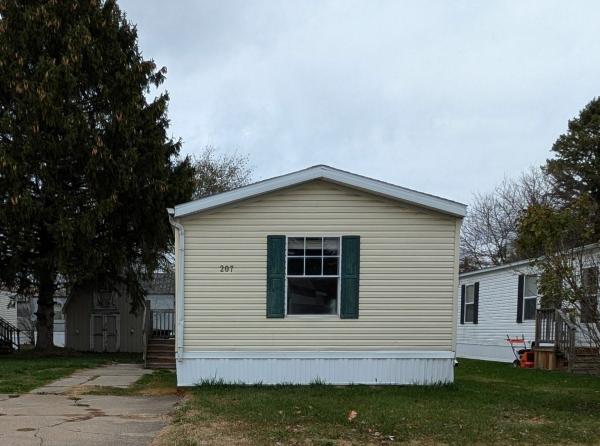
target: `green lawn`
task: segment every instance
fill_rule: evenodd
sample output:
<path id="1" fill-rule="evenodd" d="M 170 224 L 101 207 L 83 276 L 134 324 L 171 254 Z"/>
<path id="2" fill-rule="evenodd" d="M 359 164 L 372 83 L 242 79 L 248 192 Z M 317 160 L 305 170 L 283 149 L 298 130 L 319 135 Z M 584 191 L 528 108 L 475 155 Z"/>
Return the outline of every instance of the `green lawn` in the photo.
<path id="1" fill-rule="evenodd" d="M 0 394 L 15 394 L 27 392 L 59 378 L 69 375 L 78 369 L 95 367 L 99 365 L 111 362 L 141 362 L 141 354 L 108 354 L 74 353 L 63 352 L 51 355 L 42 355 L 29 351 L 0 356 Z"/>
<path id="2" fill-rule="evenodd" d="M 161 436 L 160 443 L 189 446 L 199 444 L 286 444 L 330 445 L 407 443 L 416 445 L 449 444 L 596 444 L 600 441 L 600 379 L 555 372 L 515 369 L 506 364 L 462 359 L 456 371 L 456 381 L 453 385 L 433 387 L 354 386 L 338 387 L 320 385 L 306 386 L 240 386 L 206 385 L 190 389 L 188 400 L 180 409 L 170 430 Z M 351 422 L 347 419 L 351 410 L 358 414 Z"/>

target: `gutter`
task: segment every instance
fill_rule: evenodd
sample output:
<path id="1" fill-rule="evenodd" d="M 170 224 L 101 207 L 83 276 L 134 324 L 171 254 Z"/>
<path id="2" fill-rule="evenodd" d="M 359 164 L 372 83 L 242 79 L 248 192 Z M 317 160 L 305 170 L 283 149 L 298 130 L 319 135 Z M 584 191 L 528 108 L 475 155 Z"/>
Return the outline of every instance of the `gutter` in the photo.
<path id="1" fill-rule="evenodd" d="M 176 281 L 176 315 L 177 319 L 176 334 L 176 361 L 182 361 L 183 357 L 184 327 L 184 257 L 185 251 L 184 226 L 175 220 L 174 216 L 175 210 L 172 208 L 168 208 L 167 211 L 169 215 L 169 221 L 172 227 L 178 231 L 178 248 L 176 254 L 176 270 L 177 274 Z"/>

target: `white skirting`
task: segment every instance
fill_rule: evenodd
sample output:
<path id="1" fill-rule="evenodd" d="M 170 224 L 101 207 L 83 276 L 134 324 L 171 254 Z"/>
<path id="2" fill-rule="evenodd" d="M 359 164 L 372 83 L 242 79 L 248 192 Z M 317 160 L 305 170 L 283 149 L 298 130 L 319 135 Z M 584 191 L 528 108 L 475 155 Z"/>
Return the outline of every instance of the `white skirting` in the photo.
<path id="1" fill-rule="evenodd" d="M 206 382 L 222 382 L 232 384 L 308 384 L 317 382 L 331 384 L 381 384 L 406 385 L 415 384 L 422 385 L 452 383 L 454 379 L 454 352 L 429 351 L 351 352 L 240 352 L 232 351 L 228 352 L 185 352 L 183 358 L 177 361 L 177 386 L 190 386 Z"/>
<path id="2" fill-rule="evenodd" d="M 515 359 L 510 346 L 507 344 L 503 345 L 487 344 L 463 343 L 457 343 L 457 357 L 485 360 L 490 361 L 509 362 L 513 362 Z"/>

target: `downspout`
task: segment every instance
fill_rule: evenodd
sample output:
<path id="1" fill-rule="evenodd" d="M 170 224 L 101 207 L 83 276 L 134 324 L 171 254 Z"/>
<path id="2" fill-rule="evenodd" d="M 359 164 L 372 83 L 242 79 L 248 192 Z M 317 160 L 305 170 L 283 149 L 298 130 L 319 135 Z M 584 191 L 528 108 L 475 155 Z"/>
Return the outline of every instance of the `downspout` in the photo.
<path id="1" fill-rule="evenodd" d="M 184 238 L 184 227 L 174 219 L 174 208 L 170 208 L 166 210 L 168 211 L 170 224 L 178 231 L 178 248 L 176 254 L 176 271 L 177 275 L 176 286 L 176 315 L 177 319 L 176 338 L 176 360 L 180 362 L 183 358 L 184 326 L 184 255 L 185 251 Z"/>

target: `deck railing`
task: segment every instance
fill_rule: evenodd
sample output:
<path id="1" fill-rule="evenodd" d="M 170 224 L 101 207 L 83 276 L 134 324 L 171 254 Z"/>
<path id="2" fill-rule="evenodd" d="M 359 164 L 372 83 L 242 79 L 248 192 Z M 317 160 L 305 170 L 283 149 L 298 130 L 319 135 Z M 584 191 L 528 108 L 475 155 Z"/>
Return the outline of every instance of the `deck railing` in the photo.
<path id="1" fill-rule="evenodd" d="M 0 342 L 4 343 L 10 346 L 10 348 L 16 350 L 20 350 L 20 330 L 14 326 L 4 319 L 0 317 Z"/>
<path id="2" fill-rule="evenodd" d="M 151 328 L 150 332 L 152 336 L 157 337 L 169 338 L 174 337 L 175 323 L 175 309 L 154 309 L 150 311 L 150 318 Z"/>
<path id="3" fill-rule="evenodd" d="M 535 336 L 536 346 L 540 347 L 541 346 L 551 344 L 555 344 L 556 326 L 556 309 L 539 309 L 536 313 L 536 331 Z"/>
<path id="4" fill-rule="evenodd" d="M 576 345 L 576 327 L 569 319 L 562 309 L 540 309 L 536 311 L 536 324 L 535 339 L 537 347 L 553 347 L 556 353 L 564 356 L 567 360 L 570 368 L 574 362 Z"/>

